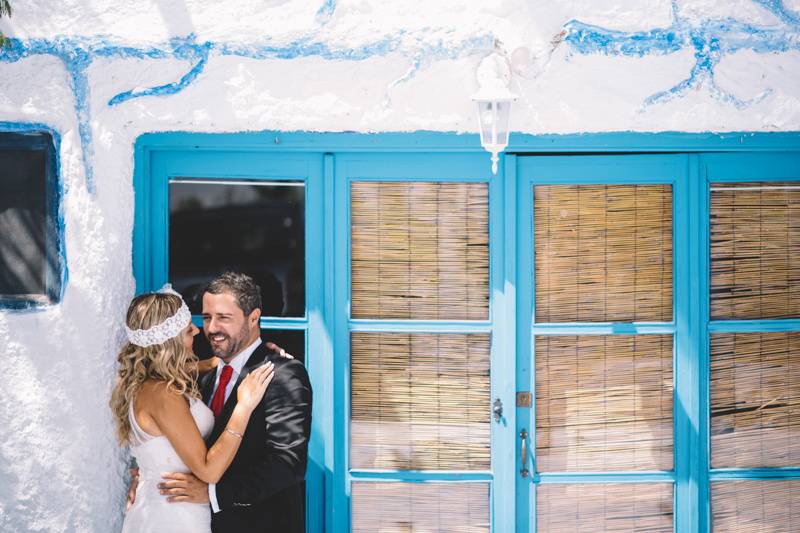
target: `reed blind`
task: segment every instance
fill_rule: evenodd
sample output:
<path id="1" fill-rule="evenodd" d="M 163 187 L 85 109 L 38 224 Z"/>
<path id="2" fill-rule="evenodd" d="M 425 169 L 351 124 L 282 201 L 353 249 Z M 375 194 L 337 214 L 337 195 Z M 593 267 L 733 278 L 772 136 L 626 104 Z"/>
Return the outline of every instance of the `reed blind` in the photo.
<path id="1" fill-rule="evenodd" d="M 645 532 L 673 533 L 673 484 L 655 483 L 618 484 L 608 483 L 606 484 L 543 484 L 538 486 L 536 490 L 537 531 L 552 533 Z"/>
<path id="2" fill-rule="evenodd" d="M 416 533 L 441 532 L 464 533 L 490 533 L 490 496 L 488 483 L 392 483 L 378 482 L 372 483 L 354 482 L 352 486 L 352 532 L 357 533 Z"/>
<path id="3" fill-rule="evenodd" d="M 711 435 L 711 467 L 800 467 L 800 332 L 782 333 L 739 333 L 711 334 L 710 371 Z"/>
<path id="4" fill-rule="evenodd" d="M 488 185 L 483 183 L 385 182 L 354 182 L 351 187 L 351 242 L 352 318 L 439 319 L 488 319 L 489 304 Z"/>
<path id="5" fill-rule="evenodd" d="M 670 185 L 543 185 L 534 187 L 535 318 L 537 322 L 671 321 L 673 316 L 673 277 L 672 268 L 673 240 L 672 189 Z"/>
<path id="6" fill-rule="evenodd" d="M 490 470 L 490 340 L 488 334 L 437 334 L 363 333 L 351 333 L 351 465 L 357 469 L 448 470 Z"/>
<path id="7" fill-rule="evenodd" d="M 737 481 L 716 482 L 711 484 L 711 497 L 712 529 L 716 533 L 800 533 L 800 480 L 741 480 Z"/>
<path id="8" fill-rule="evenodd" d="M 673 344 L 671 335 L 615 335 L 611 336 L 537 336 L 535 340 L 536 368 L 536 386 L 537 470 L 546 471 L 671 470 L 673 463 Z"/>
<path id="9" fill-rule="evenodd" d="M 800 318 L 800 188 L 798 183 L 760 183 L 716 183 L 711 185 L 710 230 L 711 319 Z"/>

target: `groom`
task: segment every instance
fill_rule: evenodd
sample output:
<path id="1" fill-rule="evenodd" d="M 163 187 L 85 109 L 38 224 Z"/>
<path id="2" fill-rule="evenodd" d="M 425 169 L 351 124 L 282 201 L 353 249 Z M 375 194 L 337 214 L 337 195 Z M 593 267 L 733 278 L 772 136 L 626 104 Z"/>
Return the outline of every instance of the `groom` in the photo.
<path id="1" fill-rule="evenodd" d="M 300 361 L 285 358 L 265 347 L 260 338 L 259 320 L 261 313 L 260 291 L 254 280 L 245 274 L 226 272 L 212 281 L 203 294 L 204 332 L 210 343 L 213 353 L 224 363 L 202 377 L 199 384 L 204 400 L 215 412 L 215 426 L 207 441 L 209 445 L 214 443 L 226 426 L 237 401 L 237 387 L 246 374 L 266 360 L 275 364 L 275 376 L 268 388 L 261 405 L 252 414 L 239 449 L 231 465 L 217 484 L 207 485 L 191 474 L 175 473 L 166 474 L 159 488 L 172 501 L 210 503 L 212 510 L 212 532 L 217 533 L 237 532 L 302 533 L 304 529 L 304 481 L 311 421 L 312 391 L 306 370 Z"/>

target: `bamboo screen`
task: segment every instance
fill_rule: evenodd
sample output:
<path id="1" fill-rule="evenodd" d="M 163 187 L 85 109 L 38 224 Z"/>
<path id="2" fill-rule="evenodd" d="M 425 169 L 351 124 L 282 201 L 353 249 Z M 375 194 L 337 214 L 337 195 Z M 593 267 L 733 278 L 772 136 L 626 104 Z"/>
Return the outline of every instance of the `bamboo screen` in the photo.
<path id="1" fill-rule="evenodd" d="M 800 467 L 800 332 L 783 333 L 757 333 L 715 334 L 711 335 L 710 372 L 711 430 L 711 467 Z"/>
<path id="2" fill-rule="evenodd" d="M 671 321 L 673 316 L 672 229 L 672 190 L 670 185 L 549 185 L 534 187 L 535 316 L 537 322 Z"/>
<path id="3" fill-rule="evenodd" d="M 715 482 L 711 484 L 711 497 L 712 529 L 716 533 L 800 533 L 800 480 L 742 480 L 738 481 Z"/>
<path id="4" fill-rule="evenodd" d="M 358 469 L 449 470 L 490 470 L 490 339 L 488 334 L 416 334 L 394 333 L 351 333 L 351 466 Z"/>
<path id="5" fill-rule="evenodd" d="M 610 484 L 543 484 L 538 486 L 536 490 L 537 531 L 552 533 L 645 532 L 673 533 L 673 484 L 655 483 L 626 483 Z"/>
<path id="6" fill-rule="evenodd" d="M 754 319 L 800 317 L 800 186 L 796 183 L 744 183 L 711 185 L 710 231 L 711 279 L 711 319 Z"/>
<path id="7" fill-rule="evenodd" d="M 489 307 L 488 187 L 485 183 L 383 182 L 354 182 L 351 188 L 351 240 L 352 318 L 439 319 L 488 319 Z"/>
<path id="8" fill-rule="evenodd" d="M 616 335 L 612 336 L 537 336 L 535 342 L 536 366 L 536 388 L 537 470 L 545 471 L 670 470 L 673 465 L 673 344 L 671 335 Z"/>
<path id="9" fill-rule="evenodd" d="M 490 533 L 490 493 L 488 483 L 417 483 L 353 482 L 352 487 L 352 532 L 357 533 L 418 533 L 441 532 L 464 533 Z"/>

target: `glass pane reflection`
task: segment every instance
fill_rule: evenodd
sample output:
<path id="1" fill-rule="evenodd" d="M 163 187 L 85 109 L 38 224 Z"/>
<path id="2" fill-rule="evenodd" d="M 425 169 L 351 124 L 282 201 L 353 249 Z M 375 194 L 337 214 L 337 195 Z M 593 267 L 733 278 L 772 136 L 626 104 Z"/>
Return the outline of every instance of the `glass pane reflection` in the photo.
<path id="1" fill-rule="evenodd" d="M 543 484 L 536 488 L 537 518 L 537 530 L 548 532 L 570 532 L 579 533 L 612 532 L 653 532 L 670 533 L 674 532 L 673 517 L 673 485 L 663 483 L 604 483 L 602 484 Z"/>
<path id="2" fill-rule="evenodd" d="M 788 480 L 743 480 L 711 483 L 712 528 L 715 533 L 783 533 L 800 531 L 800 480 L 796 479 Z"/>
<path id="3" fill-rule="evenodd" d="M 486 533 L 491 532 L 490 517 L 491 496 L 489 483 L 448 483 L 438 482 L 416 483 L 386 482 L 355 482 L 352 486 L 352 533 L 411 533 L 415 532 Z"/>
<path id="4" fill-rule="evenodd" d="M 194 314 L 201 314 L 202 288 L 215 276 L 226 270 L 243 272 L 253 277 L 261 288 L 264 316 L 305 316 L 305 299 L 304 184 L 300 182 L 234 182 L 230 184 L 214 181 L 181 179 L 170 183 L 169 194 L 170 213 L 169 264 L 170 279 L 175 289 L 182 293 Z"/>

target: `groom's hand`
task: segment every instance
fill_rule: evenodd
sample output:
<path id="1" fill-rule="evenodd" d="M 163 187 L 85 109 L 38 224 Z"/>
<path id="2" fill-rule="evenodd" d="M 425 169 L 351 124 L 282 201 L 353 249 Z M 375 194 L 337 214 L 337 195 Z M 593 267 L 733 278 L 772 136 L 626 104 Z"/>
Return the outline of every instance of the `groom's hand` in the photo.
<path id="1" fill-rule="evenodd" d="M 129 472 L 131 476 L 131 483 L 129 487 L 127 495 L 126 508 L 126 514 L 130 509 L 135 501 L 136 491 L 138 486 L 139 474 L 139 468 L 130 468 Z"/>
<path id="2" fill-rule="evenodd" d="M 158 484 L 160 494 L 168 496 L 167 501 L 171 503 L 179 502 L 202 503 L 209 503 L 208 485 L 191 474 L 173 472 L 162 475 L 163 482 Z"/>
<path id="3" fill-rule="evenodd" d="M 294 357 L 279 346 L 274 343 L 270 342 L 265 342 L 265 346 L 270 350 L 276 353 L 282 357 L 288 359 L 294 359 Z"/>

